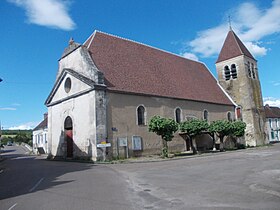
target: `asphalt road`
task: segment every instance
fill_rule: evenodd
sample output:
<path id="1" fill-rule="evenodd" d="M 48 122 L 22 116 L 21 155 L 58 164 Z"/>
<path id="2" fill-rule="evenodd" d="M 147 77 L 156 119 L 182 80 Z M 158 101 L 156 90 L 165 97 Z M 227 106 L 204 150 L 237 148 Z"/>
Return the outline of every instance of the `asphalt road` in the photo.
<path id="1" fill-rule="evenodd" d="M 130 201 L 125 179 L 121 178 L 119 173 L 106 166 L 82 163 L 67 162 L 49 161 L 45 160 L 41 157 L 31 156 L 27 156 L 22 147 L 13 146 L 5 147 L 5 149 L 2 154 L 6 160 L 0 162 L 0 166 L 3 170 L 0 176 L 0 209 L 3 210 L 39 210 L 43 209 L 52 210 L 85 210 L 89 209 L 104 210 L 114 209 L 119 210 L 126 210 L 134 209 Z"/>
<path id="2" fill-rule="evenodd" d="M 176 210 L 185 209 L 205 209 L 209 210 L 220 209 L 269 209 L 280 210 L 280 143 L 274 146 L 197 156 L 189 158 L 157 162 L 125 164 L 109 164 L 105 165 L 67 162 L 47 161 L 40 157 L 28 156 L 21 147 L 5 147 L 5 152 L 1 154 L 7 159 L 0 163 L 0 210 L 24 209 L 72 210 L 91 209 L 101 210 L 150 209 L 172 209 Z"/>
<path id="3" fill-rule="evenodd" d="M 201 155 L 186 159 L 159 162 L 117 165 L 110 166 L 124 175 L 129 181 L 134 196 L 135 205 L 143 209 L 171 209 L 178 210 L 182 209 L 207 210 L 220 210 L 239 209 L 262 210 L 280 210 L 280 144 L 276 144 L 272 146 L 228 152 Z"/>

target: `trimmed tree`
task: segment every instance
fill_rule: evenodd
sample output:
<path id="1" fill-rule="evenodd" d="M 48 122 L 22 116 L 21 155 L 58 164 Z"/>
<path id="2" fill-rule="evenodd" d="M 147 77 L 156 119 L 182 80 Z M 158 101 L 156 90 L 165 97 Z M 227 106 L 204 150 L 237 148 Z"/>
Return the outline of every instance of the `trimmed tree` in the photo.
<path id="1" fill-rule="evenodd" d="M 237 140 L 235 143 L 236 143 L 236 147 L 239 149 L 240 148 L 245 148 L 245 145 L 239 141 L 238 140 L 240 137 L 244 136 L 246 127 L 246 123 L 242 121 L 235 121 L 232 123 L 233 129 L 233 133 L 231 134 L 237 138 Z"/>
<path id="2" fill-rule="evenodd" d="M 242 121 L 234 121 L 232 124 L 233 134 L 232 132 L 233 136 L 240 137 L 244 136 L 246 127 L 246 123 Z"/>
<path id="3" fill-rule="evenodd" d="M 216 120 L 218 121 L 213 121 L 210 125 L 208 130 L 212 133 L 216 133 L 220 140 L 220 151 L 224 151 L 223 141 L 225 136 L 231 135 L 233 131 L 233 127 L 232 123 L 226 120 Z"/>
<path id="4" fill-rule="evenodd" d="M 187 138 L 185 138 L 186 143 L 186 145 L 189 138 L 191 146 L 193 153 L 193 154 L 197 154 L 197 150 L 196 145 L 194 138 L 196 136 L 202 134 L 203 131 L 207 131 L 208 127 L 209 127 L 208 123 L 204 120 L 195 119 L 191 119 L 191 120 L 180 123 L 180 131 L 185 134 Z"/>
<path id="5" fill-rule="evenodd" d="M 149 124 L 149 131 L 152 132 L 156 133 L 157 135 L 161 136 L 162 140 L 163 147 L 162 150 L 162 156 L 164 157 L 168 157 L 168 142 L 173 140 L 174 134 L 178 129 L 178 124 L 172 119 L 165 118 L 158 116 L 153 116 L 150 121 Z"/>

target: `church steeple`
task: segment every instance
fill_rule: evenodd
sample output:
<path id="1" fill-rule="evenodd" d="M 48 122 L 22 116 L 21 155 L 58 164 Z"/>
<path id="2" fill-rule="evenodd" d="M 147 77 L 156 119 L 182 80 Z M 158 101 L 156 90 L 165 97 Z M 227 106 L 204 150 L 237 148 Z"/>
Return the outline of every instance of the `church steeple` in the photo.
<path id="1" fill-rule="evenodd" d="M 245 133 L 245 143 L 250 146 L 263 145 L 266 141 L 264 131 L 264 113 L 262 96 L 260 82 L 258 73 L 257 62 L 256 60 L 238 37 L 231 28 L 230 28 L 216 63 L 216 67 L 218 75 L 218 82 L 238 106 L 236 116 L 238 120 L 243 120 L 247 125 Z"/>
<path id="2" fill-rule="evenodd" d="M 244 55 L 255 60 L 256 60 L 249 51 L 238 37 L 230 27 L 231 31 L 230 29 L 229 31 L 226 38 L 216 63 L 236 57 L 242 55 Z"/>

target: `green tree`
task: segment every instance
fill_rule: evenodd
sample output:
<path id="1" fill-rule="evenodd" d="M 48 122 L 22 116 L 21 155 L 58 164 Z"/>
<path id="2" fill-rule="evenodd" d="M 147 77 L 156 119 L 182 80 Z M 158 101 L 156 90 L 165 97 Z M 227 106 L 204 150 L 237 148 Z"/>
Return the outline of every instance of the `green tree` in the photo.
<path id="1" fill-rule="evenodd" d="M 244 149 L 246 147 L 244 143 L 238 139 L 243 136 L 244 136 L 246 127 L 246 123 L 242 121 L 236 121 L 232 123 L 233 128 L 233 132 L 232 135 L 236 137 L 236 139 L 235 144 L 238 149 Z"/>
<path id="2" fill-rule="evenodd" d="M 216 133 L 220 140 L 220 151 L 224 151 L 224 147 L 223 143 L 224 137 L 229 135 L 233 133 L 233 124 L 230 122 L 226 120 L 216 120 L 218 121 L 214 121 L 210 124 L 209 129 L 208 129 L 210 133 Z"/>
<path id="3" fill-rule="evenodd" d="M 242 121 L 235 121 L 232 123 L 233 131 L 233 136 L 240 137 L 244 136 L 246 127 L 246 123 Z"/>
<path id="4" fill-rule="evenodd" d="M 208 123 L 204 120 L 195 119 L 191 119 L 191 120 L 180 123 L 180 131 L 186 134 L 187 139 L 186 137 L 185 140 L 187 145 L 187 140 L 190 140 L 191 147 L 194 154 L 198 153 L 197 152 L 196 144 L 194 138 L 196 136 L 202 134 L 203 131 L 207 131 L 208 127 L 209 127 Z"/>
<path id="5" fill-rule="evenodd" d="M 163 147 L 162 150 L 162 156 L 164 157 L 168 157 L 168 142 L 173 140 L 174 134 L 178 129 L 178 125 L 173 119 L 169 119 L 158 116 L 153 116 L 155 117 L 152 117 L 149 123 L 149 131 L 152 132 L 156 133 L 157 135 L 161 136 L 162 140 Z"/>

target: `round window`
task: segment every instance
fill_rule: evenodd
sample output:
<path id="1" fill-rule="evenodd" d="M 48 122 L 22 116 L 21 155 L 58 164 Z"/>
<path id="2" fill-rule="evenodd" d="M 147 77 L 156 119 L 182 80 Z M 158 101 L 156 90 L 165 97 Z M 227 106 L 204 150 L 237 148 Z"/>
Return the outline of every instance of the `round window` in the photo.
<path id="1" fill-rule="evenodd" d="M 67 94 L 70 90 L 71 88 L 71 79 L 68 77 L 65 82 L 64 87 L 64 88 Z"/>

